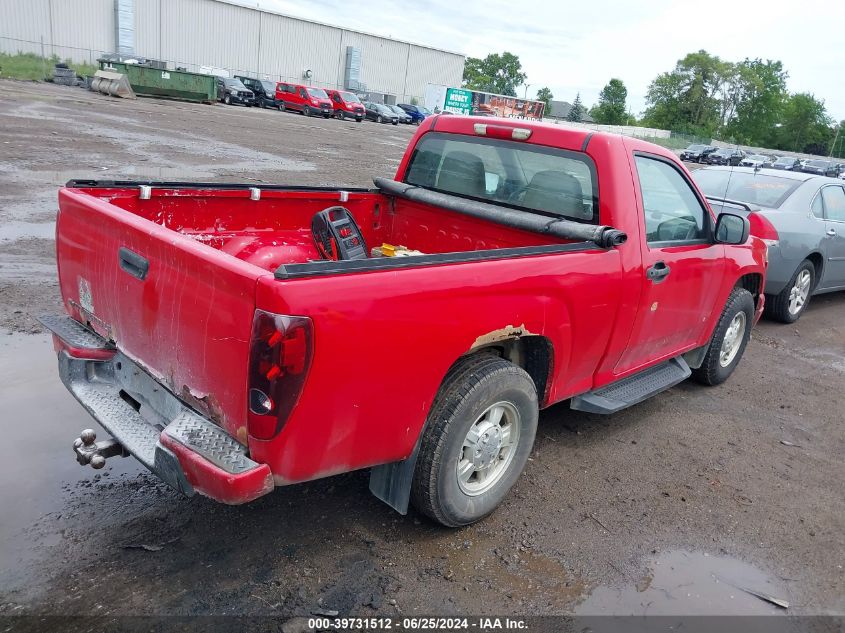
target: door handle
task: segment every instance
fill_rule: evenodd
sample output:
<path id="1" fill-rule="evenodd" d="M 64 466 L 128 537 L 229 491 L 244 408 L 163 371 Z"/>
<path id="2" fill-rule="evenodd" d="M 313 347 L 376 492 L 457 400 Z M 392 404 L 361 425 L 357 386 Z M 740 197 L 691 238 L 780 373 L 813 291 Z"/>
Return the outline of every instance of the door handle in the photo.
<path id="1" fill-rule="evenodd" d="M 148 273 L 149 267 L 149 260 L 125 247 L 121 247 L 118 254 L 120 267 L 126 272 L 136 278 L 143 281 Z"/>
<path id="2" fill-rule="evenodd" d="M 663 261 L 658 261 L 652 266 L 648 268 L 646 272 L 647 278 L 656 284 L 661 283 L 670 274 L 671 268 Z"/>
<path id="3" fill-rule="evenodd" d="M 829 236 L 835 236 L 836 234 L 836 230 L 833 228 L 829 228 L 828 230 L 827 228 L 826 234 Z"/>

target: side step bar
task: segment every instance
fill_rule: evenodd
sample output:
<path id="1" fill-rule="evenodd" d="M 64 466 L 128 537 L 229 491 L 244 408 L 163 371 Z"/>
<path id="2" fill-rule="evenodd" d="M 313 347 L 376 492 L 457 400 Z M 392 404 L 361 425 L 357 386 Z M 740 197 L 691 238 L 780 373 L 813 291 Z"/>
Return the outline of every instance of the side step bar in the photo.
<path id="1" fill-rule="evenodd" d="M 595 390 L 573 397 L 571 401 L 571 409 L 598 414 L 611 414 L 638 403 L 650 397 L 670 388 L 687 379 L 692 373 L 683 357 L 677 357 L 628 377 Z"/>

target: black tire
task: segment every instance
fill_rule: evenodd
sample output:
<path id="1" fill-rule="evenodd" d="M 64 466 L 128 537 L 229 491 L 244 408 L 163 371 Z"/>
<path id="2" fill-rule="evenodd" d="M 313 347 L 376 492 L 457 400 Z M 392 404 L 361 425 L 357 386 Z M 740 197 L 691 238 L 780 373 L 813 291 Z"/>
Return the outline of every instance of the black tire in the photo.
<path id="1" fill-rule="evenodd" d="M 494 355 L 485 353 L 472 356 L 457 364 L 447 375 L 434 401 L 424 430 L 412 484 L 411 499 L 417 510 L 445 526 L 454 527 L 471 524 L 492 513 L 502 501 L 523 470 L 532 449 L 537 427 L 538 401 L 535 384 L 524 370 Z M 518 425 L 518 436 L 508 459 L 488 489 L 468 495 L 458 482 L 458 464 L 464 455 L 464 442 L 471 427 L 477 423 L 486 412 L 499 403 L 506 403 L 516 414 L 510 423 Z M 494 447 L 492 460 L 502 459 L 501 454 L 496 455 Z"/>
<path id="2" fill-rule="evenodd" d="M 382 123 L 383 121 L 382 115 L 381 117 L 380 115 L 376 117 L 376 122 L 378 123 Z"/>
<path id="3" fill-rule="evenodd" d="M 286 107 L 284 103 L 279 103 L 278 106 L 277 105 L 279 111 L 282 112 L 286 110 Z"/>
<path id="4" fill-rule="evenodd" d="M 359 123 L 363 121 L 363 117 L 356 117 L 355 121 Z"/>
<path id="5" fill-rule="evenodd" d="M 223 100 L 224 104 L 229 105 L 231 105 L 231 98 L 229 94 L 225 94 Z"/>
<path id="6" fill-rule="evenodd" d="M 703 385 L 717 385 L 722 383 L 732 374 L 742 357 L 750 337 L 755 311 L 754 301 L 750 292 L 742 288 L 734 288 L 730 295 L 716 326 L 703 362 L 699 368 L 692 370 L 692 378 Z M 743 329 L 737 340 L 738 347 L 728 362 L 723 365 L 722 350 L 726 337 L 735 320 L 741 318 L 743 322 Z M 728 357 L 723 360 L 728 361 Z"/>
<path id="7" fill-rule="evenodd" d="M 393 125 L 398 125 L 398 119 L 397 121 L 393 121 L 392 124 Z"/>
<path id="8" fill-rule="evenodd" d="M 310 117 L 312 116 L 312 112 L 310 106 L 305 106 L 303 110 L 304 115 L 308 117 Z"/>
<path id="9" fill-rule="evenodd" d="M 323 116 L 325 119 L 329 119 L 331 116 L 331 114 L 329 113 L 324 113 Z"/>
<path id="10" fill-rule="evenodd" d="M 765 312 L 767 316 L 782 323 L 793 323 L 800 318 L 810 301 L 816 280 L 816 268 L 810 260 L 803 260 L 783 290 L 778 295 L 767 295 Z M 794 312 L 790 311 L 791 294 L 804 270 L 809 273 L 809 288 L 807 297 L 803 304 Z"/>

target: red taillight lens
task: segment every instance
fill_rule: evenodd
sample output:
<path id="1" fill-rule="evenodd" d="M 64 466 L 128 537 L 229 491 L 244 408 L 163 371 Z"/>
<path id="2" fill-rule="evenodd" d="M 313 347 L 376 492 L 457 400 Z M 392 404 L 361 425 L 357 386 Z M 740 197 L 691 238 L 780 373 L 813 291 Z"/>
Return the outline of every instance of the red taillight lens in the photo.
<path id="1" fill-rule="evenodd" d="M 769 241 L 777 241 L 779 236 L 773 224 L 763 215 L 752 211 L 748 216 L 751 234 L 762 239 Z"/>
<path id="2" fill-rule="evenodd" d="M 313 325 L 309 318 L 273 314 L 260 310 L 256 310 L 254 319 L 250 349 L 248 430 L 250 435 L 258 439 L 270 439 L 279 433 L 298 401 L 310 364 L 313 351 Z"/>

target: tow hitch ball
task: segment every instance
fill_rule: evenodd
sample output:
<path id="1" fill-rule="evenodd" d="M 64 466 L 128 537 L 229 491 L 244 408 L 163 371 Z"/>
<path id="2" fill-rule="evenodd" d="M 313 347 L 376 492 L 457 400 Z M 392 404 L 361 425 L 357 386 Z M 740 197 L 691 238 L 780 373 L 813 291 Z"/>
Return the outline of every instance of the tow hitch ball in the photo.
<path id="1" fill-rule="evenodd" d="M 79 464 L 84 466 L 89 464 L 95 469 L 100 469 L 104 467 L 107 458 L 117 456 L 125 457 L 129 455 L 123 448 L 121 444 L 112 438 L 96 442 L 96 433 L 91 429 L 86 429 L 81 432 L 79 437 L 74 441 L 73 446 L 76 457 Z"/>

